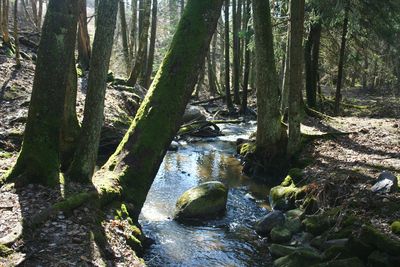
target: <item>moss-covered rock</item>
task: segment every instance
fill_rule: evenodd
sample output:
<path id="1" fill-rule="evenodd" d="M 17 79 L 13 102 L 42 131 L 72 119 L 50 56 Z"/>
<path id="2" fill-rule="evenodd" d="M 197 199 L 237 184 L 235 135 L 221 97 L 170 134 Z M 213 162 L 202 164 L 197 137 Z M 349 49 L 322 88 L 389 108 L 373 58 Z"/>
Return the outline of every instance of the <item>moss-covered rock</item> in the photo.
<path id="1" fill-rule="evenodd" d="M 186 221 L 202 219 L 215 217 L 221 215 L 225 212 L 227 200 L 228 190 L 225 185 L 219 182 L 207 182 L 195 187 L 190 189 L 181 195 L 176 204 L 176 212 L 174 218 L 179 221 Z"/>
<path id="2" fill-rule="evenodd" d="M 304 177 L 304 173 L 303 169 L 297 168 L 293 168 L 288 171 L 288 176 L 293 177 L 291 178 L 295 181 L 299 181 Z"/>
<path id="3" fill-rule="evenodd" d="M 274 209 L 283 210 L 289 210 L 295 208 L 295 200 L 302 199 L 305 195 L 305 187 L 299 188 L 295 186 L 295 184 L 290 176 L 287 176 L 281 184 L 281 185 L 272 188 L 270 191 L 269 199 L 271 207 Z"/>
<path id="4" fill-rule="evenodd" d="M 395 266 L 391 264 L 391 261 L 389 255 L 385 253 L 378 251 L 374 251 L 369 255 L 367 263 L 367 266 L 374 267 L 388 267 Z"/>
<path id="5" fill-rule="evenodd" d="M 316 253 L 311 253 L 307 251 L 296 251 L 288 256 L 282 257 L 274 261 L 274 266 L 277 267 L 308 267 L 318 263 L 321 261 L 321 256 L 314 254 Z"/>
<path id="6" fill-rule="evenodd" d="M 302 221 L 303 226 L 304 226 L 306 231 L 311 233 L 316 236 L 317 236 L 328 230 L 330 226 L 330 223 L 328 219 L 323 216 L 310 216 L 308 217 Z"/>
<path id="7" fill-rule="evenodd" d="M 293 234 L 299 233 L 302 229 L 302 224 L 300 219 L 298 218 L 287 218 L 284 226 Z"/>
<path id="8" fill-rule="evenodd" d="M 0 244 L 0 257 L 5 257 L 13 253 L 13 250 L 8 247 L 4 245 Z"/>
<path id="9" fill-rule="evenodd" d="M 281 226 L 285 223 L 285 218 L 284 214 L 280 211 L 272 211 L 262 218 L 256 222 L 255 227 L 256 232 L 260 235 L 264 236 L 269 234 L 274 227 Z"/>
<path id="10" fill-rule="evenodd" d="M 315 257 L 318 258 L 319 256 L 319 251 L 313 248 L 309 247 L 300 247 L 288 246 L 277 244 L 271 244 L 271 247 L 270 245 L 269 250 L 272 256 L 275 257 L 283 257 L 291 254 L 297 251 L 304 254 L 307 253 L 311 255 L 311 254 L 315 254 Z"/>
<path id="11" fill-rule="evenodd" d="M 292 209 L 294 210 L 290 210 L 285 213 L 286 217 L 289 219 L 293 219 L 297 218 L 301 220 L 304 219 L 304 211 L 301 209 Z"/>
<path id="12" fill-rule="evenodd" d="M 400 235 L 400 221 L 396 221 L 391 224 L 391 229 L 394 234 Z"/>
<path id="13" fill-rule="evenodd" d="M 354 257 L 352 258 L 344 259 L 334 260 L 311 266 L 314 267 L 364 267 L 364 265 L 362 261 L 358 258 Z"/>
<path id="14" fill-rule="evenodd" d="M 323 256 L 324 260 L 341 259 L 343 259 L 348 258 L 352 256 L 350 252 L 343 246 L 331 246 L 326 250 L 324 251 Z"/>
<path id="15" fill-rule="evenodd" d="M 270 234 L 272 242 L 281 243 L 285 243 L 290 241 L 292 237 L 292 233 L 289 229 L 284 226 L 276 226 L 278 227 L 274 227 L 271 231 Z"/>
<path id="16" fill-rule="evenodd" d="M 387 253 L 391 255 L 396 256 L 400 255 L 400 242 L 396 240 L 392 239 L 388 236 L 382 233 L 378 230 L 371 226 L 365 225 L 363 225 L 360 232 L 359 233 L 358 237 L 360 241 L 366 244 L 379 250 Z"/>

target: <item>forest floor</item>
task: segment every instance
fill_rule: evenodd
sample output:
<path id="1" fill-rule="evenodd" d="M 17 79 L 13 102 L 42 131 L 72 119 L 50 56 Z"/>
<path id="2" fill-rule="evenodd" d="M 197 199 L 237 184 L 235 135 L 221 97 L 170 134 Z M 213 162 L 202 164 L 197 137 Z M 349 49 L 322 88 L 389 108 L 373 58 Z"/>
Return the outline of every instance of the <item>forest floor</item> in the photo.
<path id="1" fill-rule="evenodd" d="M 328 138 L 316 139 L 307 145 L 300 158 L 312 161 L 304 170 L 306 182 L 316 184 L 322 209 L 339 205 L 344 210 L 350 210 L 390 235 L 389 223 L 400 218 L 400 193 L 380 194 L 372 193 L 370 189 L 381 172 L 387 170 L 400 177 L 400 98 L 379 96 L 355 90 L 345 91 L 345 101 L 352 104 L 346 106 L 341 117 L 321 119 L 313 118 L 306 119 L 304 128 L 316 132 L 345 132 L 349 134 Z M 98 223 L 97 208 L 89 206 L 80 207 L 68 214 L 60 213 L 43 224 L 32 229 L 22 226 L 29 225 L 35 215 L 45 210 L 53 204 L 77 192 L 90 190 L 89 186 L 65 182 L 54 190 L 33 184 L 24 188 L 2 187 L 0 193 L 0 243 L 6 243 L 11 250 L 1 249 L 0 254 L 0 266 L 91 266 L 140 266 L 144 264 L 128 246 L 123 236 L 126 235 L 129 227 L 114 220 L 115 210 L 111 209 L 104 211 L 105 221 Z M 23 131 L 26 120 L 34 74 L 34 64 L 29 60 L 23 60 L 22 69 L 16 69 L 12 59 L 0 54 L 0 176 L 6 172 L 15 162 L 22 140 Z M 106 126 L 103 130 L 103 149 L 109 153 L 115 146 L 134 113 L 143 94 L 141 90 L 130 91 L 125 88 L 110 86 L 107 96 L 106 107 Z M 84 101 L 84 90 L 80 89 L 78 97 L 78 115 L 82 116 Z M 100 250 L 96 241 L 98 230 L 108 237 Z M 85 87 L 82 81 L 81 88 Z"/>

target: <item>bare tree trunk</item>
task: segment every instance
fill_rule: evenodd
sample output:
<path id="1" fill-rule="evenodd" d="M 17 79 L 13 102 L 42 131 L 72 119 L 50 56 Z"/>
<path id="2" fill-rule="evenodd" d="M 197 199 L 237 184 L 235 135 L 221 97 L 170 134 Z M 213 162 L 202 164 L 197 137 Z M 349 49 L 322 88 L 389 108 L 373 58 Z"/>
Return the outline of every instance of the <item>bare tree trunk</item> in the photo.
<path id="1" fill-rule="evenodd" d="M 241 106 L 241 110 L 242 114 L 246 114 L 248 109 L 247 104 L 249 80 L 250 68 L 250 50 L 248 46 L 249 46 L 250 40 L 250 33 L 251 29 L 249 25 L 250 16 L 251 10 L 250 8 L 251 4 L 251 0 L 246 0 L 245 7 L 244 19 L 244 23 L 243 26 L 245 26 L 246 33 L 245 34 L 244 41 L 245 39 L 243 50 L 245 51 L 244 66 L 243 88 L 242 101 Z"/>
<path id="2" fill-rule="evenodd" d="M 131 22 L 130 41 L 130 57 L 132 61 L 135 53 L 136 53 L 137 33 L 137 0 L 132 0 L 131 3 L 131 9 L 132 15 Z"/>
<path id="3" fill-rule="evenodd" d="M 39 0 L 38 18 L 38 28 L 41 28 L 42 23 L 43 11 L 43 0 Z"/>
<path id="4" fill-rule="evenodd" d="M 128 34 L 126 18 L 125 7 L 125 1 L 123 0 L 119 0 L 119 11 L 120 19 L 122 43 L 124 58 L 125 62 L 126 72 L 128 74 L 130 73 L 130 69 L 131 59 L 129 51 L 128 40 Z"/>
<path id="5" fill-rule="evenodd" d="M 139 44 L 139 49 L 128 80 L 127 81 L 127 85 L 131 86 L 135 86 L 135 85 L 144 66 L 146 66 L 147 45 L 148 35 L 148 31 L 150 22 L 150 18 L 151 0 L 143 0 L 144 2 L 144 8 L 142 18 L 143 27 L 138 29 L 141 29 L 141 32 Z"/>
<path id="6" fill-rule="evenodd" d="M 38 16 L 37 4 L 37 0 L 30 0 L 33 16 L 33 19 L 37 27 L 40 28 L 38 22 L 39 21 Z"/>
<path id="7" fill-rule="evenodd" d="M 3 7 L 2 26 L 2 30 L 3 30 L 2 34 L 3 40 L 3 44 L 9 48 L 12 49 L 11 42 L 9 35 L 8 24 L 9 4 L 9 0 L 2 0 L 3 2 Z"/>
<path id="8" fill-rule="evenodd" d="M 78 60 L 81 66 L 84 70 L 89 70 L 91 52 L 90 39 L 87 26 L 87 19 L 86 0 L 80 0 L 79 3 L 79 10 L 78 33 Z"/>
<path id="9" fill-rule="evenodd" d="M 152 8 L 152 18 L 150 34 L 150 41 L 148 58 L 146 71 L 145 82 L 144 87 L 147 88 L 149 87 L 151 82 L 151 78 L 153 71 L 154 58 L 155 50 L 155 45 L 157 29 L 157 22 L 158 4 L 158 0 L 151 0 L 153 1 Z"/>
<path id="10" fill-rule="evenodd" d="M 231 97 L 230 86 L 230 46 L 229 39 L 230 41 L 229 35 L 230 37 L 229 30 L 229 6 L 230 0 L 225 0 L 224 12 L 225 16 L 225 68 L 225 98 L 228 110 L 230 111 L 233 110 L 233 105 Z"/>
<path id="11" fill-rule="evenodd" d="M 94 177 L 95 184 L 103 184 L 100 190 L 108 192 L 107 184 L 118 185 L 122 187 L 122 198 L 131 204 L 130 214 L 134 220 L 138 217 L 150 188 L 168 147 L 180 126 L 182 116 L 191 96 L 198 77 L 200 66 L 204 64 L 205 56 L 221 12 L 222 0 L 189 0 L 186 6 L 183 18 L 179 24 L 167 54 L 162 63 L 154 81 L 149 90 L 131 126 L 116 152 Z"/>
<path id="12" fill-rule="evenodd" d="M 239 31 L 240 24 L 238 22 L 238 17 L 237 2 L 236 0 L 232 0 L 232 17 L 233 23 L 232 27 L 233 35 L 233 64 L 232 79 L 233 83 L 234 103 L 236 104 L 240 104 L 239 88 L 240 76 L 239 72 L 240 66 L 240 54 Z"/>
<path id="13" fill-rule="evenodd" d="M 213 55 L 212 47 L 211 46 L 207 55 L 207 73 L 208 79 L 209 89 L 211 96 L 215 96 L 217 90 L 216 89 L 216 82 L 214 78 L 214 74 L 213 71 L 214 67 L 212 63 L 212 59 Z M 214 38 L 216 38 L 215 36 Z"/>
<path id="14" fill-rule="evenodd" d="M 290 0 L 290 15 L 291 19 L 290 26 L 290 47 L 289 58 L 290 56 L 289 65 L 290 74 L 289 81 L 289 99 L 288 120 L 289 128 L 288 151 L 288 156 L 291 157 L 298 153 L 301 145 L 301 136 L 300 127 L 302 112 L 302 97 L 303 79 L 302 75 L 303 67 L 303 46 L 302 46 L 304 26 L 304 0 Z"/>
<path id="15" fill-rule="evenodd" d="M 340 109 L 340 104 L 342 96 L 341 94 L 341 90 L 343 79 L 343 73 L 345 57 L 346 42 L 346 38 L 348 30 L 348 23 L 349 17 L 348 19 L 349 7 L 350 9 L 349 4 L 348 2 L 345 8 L 345 15 L 343 25 L 341 44 L 339 57 L 338 70 L 335 99 L 335 104 L 334 113 L 336 116 L 339 115 Z"/>
<path id="16" fill-rule="evenodd" d="M 310 108 L 316 108 L 317 102 L 317 91 L 319 60 L 319 50 L 320 44 L 321 30 L 322 30 L 320 21 L 316 21 L 311 23 L 309 35 L 305 45 L 305 62 L 306 84 L 306 89 L 307 103 Z"/>
<path id="17" fill-rule="evenodd" d="M 281 111 L 282 115 L 287 113 L 289 93 L 289 87 L 290 67 L 290 20 L 288 23 L 287 35 L 286 46 L 285 59 L 283 77 L 282 81 L 281 96 Z"/>
<path id="18" fill-rule="evenodd" d="M 0 1 L 0 33 L 2 37 L 3 33 L 3 5 L 2 7 L 3 3 L 1 0 Z"/>
<path id="19" fill-rule="evenodd" d="M 118 5 L 118 1 L 112 0 L 100 0 L 98 8 L 98 18 L 96 31 L 93 44 L 93 51 L 88 81 L 88 90 L 85 102 L 85 106 L 84 117 L 76 151 L 71 165 L 67 174 L 71 179 L 85 182 L 89 182 L 93 174 L 96 163 L 100 136 L 101 128 L 103 124 L 104 116 L 104 101 L 106 89 L 106 82 L 113 42 L 114 33 L 117 17 Z"/>
<path id="20" fill-rule="evenodd" d="M 20 51 L 18 35 L 18 0 L 15 0 L 14 5 L 14 14 L 13 12 L 14 18 L 14 32 L 15 48 L 15 52 L 16 66 L 19 68 L 21 66 L 20 55 Z"/>
<path id="21" fill-rule="evenodd" d="M 185 0 L 180 0 L 180 14 L 181 18 L 183 15 L 185 4 Z"/>

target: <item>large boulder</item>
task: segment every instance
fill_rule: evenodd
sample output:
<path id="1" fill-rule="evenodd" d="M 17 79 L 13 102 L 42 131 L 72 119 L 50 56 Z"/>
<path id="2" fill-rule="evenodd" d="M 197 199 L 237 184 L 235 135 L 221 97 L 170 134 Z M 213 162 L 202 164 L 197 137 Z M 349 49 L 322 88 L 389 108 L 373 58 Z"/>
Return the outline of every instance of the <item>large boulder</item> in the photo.
<path id="1" fill-rule="evenodd" d="M 174 219 L 180 221 L 193 221 L 204 219 L 208 219 L 216 217 L 222 215 L 226 210 L 227 198 L 228 194 L 228 190 L 225 185 L 220 182 L 212 181 L 214 182 L 208 182 L 201 184 L 198 186 L 190 189 L 183 193 L 176 203 L 176 210 L 175 214 Z"/>
<path id="2" fill-rule="evenodd" d="M 256 232 L 260 235 L 264 236 L 270 234 L 271 230 L 275 227 L 284 225 L 285 221 L 285 217 L 283 213 L 280 211 L 272 211 L 258 221 L 256 222 L 255 227 Z"/>
<path id="3" fill-rule="evenodd" d="M 286 211 L 295 208 L 295 201 L 304 198 L 306 189 L 305 187 L 297 188 L 291 177 L 292 176 L 287 176 L 282 183 L 278 186 L 274 187 L 270 190 L 269 199 L 270 204 L 273 209 L 278 210 Z"/>
<path id="4" fill-rule="evenodd" d="M 182 124 L 186 124 L 190 122 L 197 121 L 202 121 L 206 120 L 206 115 L 205 117 L 204 112 L 201 107 L 194 106 L 188 105 L 186 108 L 185 112 L 182 119 Z"/>

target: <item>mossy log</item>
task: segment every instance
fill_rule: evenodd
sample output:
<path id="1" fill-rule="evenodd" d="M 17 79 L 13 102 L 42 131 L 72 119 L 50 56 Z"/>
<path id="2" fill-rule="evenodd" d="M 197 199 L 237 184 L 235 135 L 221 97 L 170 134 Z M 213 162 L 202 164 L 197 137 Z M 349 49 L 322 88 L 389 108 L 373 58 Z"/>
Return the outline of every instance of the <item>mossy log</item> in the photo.
<path id="1" fill-rule="evenodd" d="M 222 4 L 222 0 L 190 0 L 187 4 L 171 45 L 149 90 L 130 128 L 117 149 L 100 171 L 95 174 L 93 181 L 100 192 L 106 196 L 114 197 L 122 196 L 124 200 L 133 204 L 134 210 L 131 214 L 135 220 L 139 214 L 163 158 L 173 138 L 179 129 L 182 116 L 189 101 L 196 83 L 200 68 L 204 63 L 205 57 L 219 18 Z"/>

